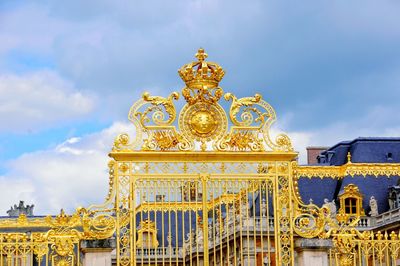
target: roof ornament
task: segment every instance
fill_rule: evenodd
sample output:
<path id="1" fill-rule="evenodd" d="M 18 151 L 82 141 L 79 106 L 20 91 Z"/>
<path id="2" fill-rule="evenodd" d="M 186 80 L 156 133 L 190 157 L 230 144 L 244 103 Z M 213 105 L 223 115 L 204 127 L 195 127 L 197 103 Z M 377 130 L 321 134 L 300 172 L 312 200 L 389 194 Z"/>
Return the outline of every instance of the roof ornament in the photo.
<path id="1" fill-rule="evenodd" d="M 17 217 L 23 214 L 29 217 L 34 215 L 33 214 L 34 204 L 25 206 L 24 201 L 21 200 L 20 199 L 18 207 L 15 203 L 7 212 L 7 213 L 9 216 L 10 217 Z"/>
<path id="2" fill-rule="evenodd" d="M 350 164 L 352 163 L 351 158 L 351 154 L 349 151 L 347 154 L 347 163 Z"/>

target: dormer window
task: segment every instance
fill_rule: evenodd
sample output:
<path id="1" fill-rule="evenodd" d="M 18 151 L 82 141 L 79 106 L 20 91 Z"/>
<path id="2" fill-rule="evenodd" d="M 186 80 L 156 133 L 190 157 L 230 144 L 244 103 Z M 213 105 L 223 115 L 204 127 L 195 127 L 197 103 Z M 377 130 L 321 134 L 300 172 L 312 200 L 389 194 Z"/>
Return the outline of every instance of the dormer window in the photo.
<path id="1" fill-rule="evenodd" d="M 361 216 L 365 215 L 365 213 L 362 207 L 362 203 L 363 197 L 359 190 L 357 186 L 353 184 L 349 184 L 344 188 L 344 192 L 343 193 L 339 195 L 340 205 L 339 213 L 348 214 L 346 215 L 355 216 Z"/>
<path id="2" fill-rule="evenodd" d="M 150 249 L 151 248 L 157 248 L 159 245 L 157 238 L 157 230 L 156 226 L 154 222 L 150 220 L 146 220 L 141 222 L 138 228 L 138 237 L 136 245 L 140 248 Z"/>
<path id="3" fill-rule="evenodd" d="M 327 154 L 328 156 L 327 161 L 328 163 L 331 162 L 332 159 L 335 154 L 335 152 L 333 151 L 328 151 Z"/>
<path id="4" fill-rule="evenodd" d="M 323 164 L 321 163 L 326 163 L 326 156 L 324 155 L 318 155 L 317 158 L 318 163 Z"/>
<path id="5" fill-rule="evenodd" d="M 395 209 L 400 208 L 400 185 L 397 185 L 389 187 L 388 199 L 389 205 L 389 209 L 391 210 Z"/>

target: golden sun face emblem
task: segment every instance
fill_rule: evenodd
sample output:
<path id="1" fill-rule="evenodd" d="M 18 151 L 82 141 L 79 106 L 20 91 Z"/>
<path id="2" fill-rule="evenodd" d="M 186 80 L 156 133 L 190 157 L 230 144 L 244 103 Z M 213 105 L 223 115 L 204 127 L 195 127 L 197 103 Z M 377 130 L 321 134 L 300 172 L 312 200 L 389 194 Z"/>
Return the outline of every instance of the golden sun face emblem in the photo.
<path id="1" fill-rule="evenodd" d="M 193 114 L 193 115 L 190 121 L 190 124 L 192 128 L 196 133 L 201 134 L 207 134 L 211 132 L 216 128 L 217 124 L 217 122 L 214 117 L 213 114 L 208 111 L 204 110 L 200 110 Z"/>
<path id="2" fill-rule="evenodd" d="M 201 142 L 201 149 L 204 150 L 206 149 L 206 142 L 211 141 L 215 141 L 221 138 L 226 133 L 227 129 L 227 119 L 223 109 L 219 104 L 196 103 L 192 105 L 188 104 L 184 106 L 179 116 L 179 127 L 181 130 L 184 137 L 190 140 L 191 139 Z"/>

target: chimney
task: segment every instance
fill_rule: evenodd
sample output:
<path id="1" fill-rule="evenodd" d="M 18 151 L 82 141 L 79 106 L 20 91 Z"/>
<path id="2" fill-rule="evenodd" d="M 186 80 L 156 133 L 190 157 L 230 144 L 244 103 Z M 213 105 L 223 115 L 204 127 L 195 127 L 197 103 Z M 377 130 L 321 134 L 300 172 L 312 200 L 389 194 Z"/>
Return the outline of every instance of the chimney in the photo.
<path id="1" fill-rule="evenodd" d="M 316 164 L 318 163 L 317 156 L 322 152 L 328 149 L 328 147 L 316 146 L 311 146 L 306 148 L 307 152 L 307 164 L 309 165 Z"/>

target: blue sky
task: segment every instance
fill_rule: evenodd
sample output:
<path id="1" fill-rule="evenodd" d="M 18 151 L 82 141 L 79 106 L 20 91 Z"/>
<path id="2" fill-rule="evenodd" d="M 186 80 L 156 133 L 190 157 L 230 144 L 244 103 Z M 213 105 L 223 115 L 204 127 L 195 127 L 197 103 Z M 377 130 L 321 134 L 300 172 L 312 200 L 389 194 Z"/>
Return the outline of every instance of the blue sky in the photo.
<path id="1" fill-rule="evenodd" d="M 247 96 L 259 92 L 277 110 L 279 128 L 289 133 L 304 161 L 304 147 L 311 145 L 332 145 L 339 141 L 364 136 L 400 136 L 399 98 L 400 94 L 400 1 L 245 1 L 149 1 L 70 0 L 62 3 L 58 1 L 0 1 L 0 189 L 10 191 L 1 196 L 0 215 L 20 199 L 36 204 L 37 213 L 56 212 L 62 207 L 71 210 L 76 206 L 102 201 L 107 189 L 106 156 L 115 135 L 121 131 L 130 129 L 126 118 L 130 105 L 146 90 L 155 95 L 166 95 L 173 90 L 180 90 L 183 85 L 176 71 L 179 67 L 192 60 L 195 52 L 199 47 L 205 47 L 210 59 L 222 65 L 226 71 L 221 87 L 240 96 Z M 81 183 L 67 188 L 72 183 Z"/>

